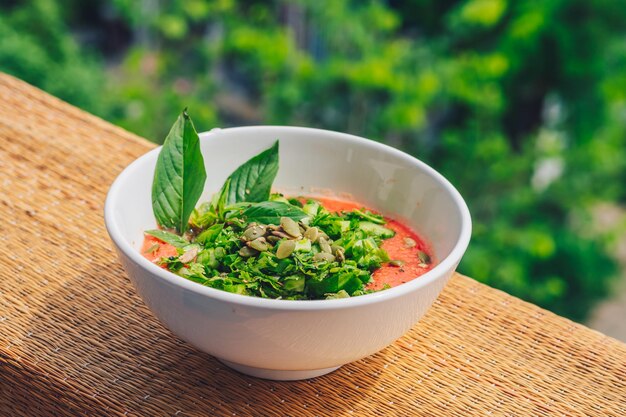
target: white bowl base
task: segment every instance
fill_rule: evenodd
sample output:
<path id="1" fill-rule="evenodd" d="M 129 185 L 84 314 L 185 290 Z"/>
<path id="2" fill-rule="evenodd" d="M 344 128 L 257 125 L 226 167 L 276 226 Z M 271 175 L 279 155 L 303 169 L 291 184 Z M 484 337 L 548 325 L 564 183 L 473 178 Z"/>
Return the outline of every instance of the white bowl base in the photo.
<path id="1" fill-rule="evenodd" d="M 276 370 L 252 367 L 231 362 L 218 358 L 217 359 L 227 366 L 243 374 L 264 379 L 280 381 L 290 381 L 308 379 L 324 375 L 336 370 L 341 366 L 320 369 L 306 370 Z"/>

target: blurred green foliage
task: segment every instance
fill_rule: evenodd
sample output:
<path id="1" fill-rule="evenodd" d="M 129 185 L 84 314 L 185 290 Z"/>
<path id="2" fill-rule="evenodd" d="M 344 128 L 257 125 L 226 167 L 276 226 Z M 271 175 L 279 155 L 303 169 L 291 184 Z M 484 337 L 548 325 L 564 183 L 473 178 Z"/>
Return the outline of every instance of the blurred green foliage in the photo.
<path id="1" fill-rule="evenodd" d="M 461 0 L 318 1 L 150 0 L 79 1 L 75 0 L 11 1 L 0 9 L 0 68 L 153 141 L 161 141 L 176 114 L 188 105 L 198 127 L 203 130 L 216 126 L 265 123 L 303 125 L 345 131 L 383 141 L 420 157 L 447 176 L 466 198 L 474 219 L 473 240 L 459 271 L 576 320 L 583 319 L 595 301 L 606 295 L 617 269 L 610 252 L 624 226 L 602 231 L 595 227 L 594 209 L 601 202 L 622 203 L 626 198 L 626 146 L 626 8 L 619 1 L 591 2 L 583 0 Z"/>
<path id="2" fill-rule="evenodd" d="M 101 95 L 105 77 L 101 62 L 96 57 L 81 49 L 68 30 L 58 6 L 53 2 L 45 0 L 36 0 L 5 9 L 0 8 L 0 70 L 13 74 L 67 101 L 101 115 L 105 114 L 108 103 Z"/>

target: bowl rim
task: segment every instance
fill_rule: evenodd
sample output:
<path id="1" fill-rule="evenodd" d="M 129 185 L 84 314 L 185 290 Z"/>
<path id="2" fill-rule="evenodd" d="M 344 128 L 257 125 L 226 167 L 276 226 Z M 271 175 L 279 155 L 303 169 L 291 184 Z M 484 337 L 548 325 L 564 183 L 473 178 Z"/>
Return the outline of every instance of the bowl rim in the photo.
<path id="1" fill-rule="evenodd" d="M 111 239 L 120 251 L 132 261 L 147 272 L 170 284 L 203 296 L 238 305 L 255 307 L 265 309 L 303 311 L 353 308 L 394 299 L 408 294 L 428 285 L 444 276 L 448 270 L 454 271 L 466 250 L 470 240 L 472 227 L 470 213 L 466 203 L 458 191 L 444 176 L 422 161 L 404 152 L 385 144 L 354 135 L 329 130 L 306 127 L 269 125 L 217 128 L 199 134 L 200 140 L 205 140 L 216 134 L 223 132 L 270 130 L 281 130 L 288 134 L 292 132 L 307 132 L 319 135 L 330 135 L 345 141 L 372 148 L 378 152 L 391 154 L 395 157 L 406 160 L 436 180 L 450 195 L 457 206 L 461 217 L 461 228 L 459 237 L 450 253 L 433 268 L 418 278 L 386 290 L 351 298 L 324 300 L 292 300 L 272 299 L 236 294 L 202 285 L 179 276 L 160 267 L 144 258 L 122 235 L 114 214 L 122 185 L 136 174 L 147 160 L 154 157 L 160 152 L 161 146 L 151 150 L 134 160 L 116 177 L 107 194 L 104 209 L 105 226 Z"/>

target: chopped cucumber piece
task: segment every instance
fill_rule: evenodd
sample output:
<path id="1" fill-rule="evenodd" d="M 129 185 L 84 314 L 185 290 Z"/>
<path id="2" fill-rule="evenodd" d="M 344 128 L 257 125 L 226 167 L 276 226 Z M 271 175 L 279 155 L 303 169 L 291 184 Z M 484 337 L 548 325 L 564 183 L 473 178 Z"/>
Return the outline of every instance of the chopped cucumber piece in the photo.
<path id="1" fill-rule="evenodd" d="M 314 201 L 310 201 L 305 204 L 302 209 L 307 215 L 311 216 L 315 216 L 317 215 L 320 208 L 320 204 Z"/>
<path id="2" fill-rule="evenodd" d="M 358 228 L 369 234 L 377 236 L 383 239 L 391 238 L 391 237 L 395 236 L 395 232 L 392 230 L 380 225 L 371 222 L 365 221 L 361 221 L 363 222 L 359 222 Z"/>
<path id="3" fill-rule="evenodd" d="M 295 251 L 300 252 L 310 252 L 312 249 L 311 241 L 305 238 L 297 241 L 296 240 Z"/>
<path id="4" fill-rule="evenodd" d="M 340 221 L 338 221 L 337 224 L 339 225 L 341 233 L 344 233 L 350 230 L 350 221 L 344 220 Z"/>

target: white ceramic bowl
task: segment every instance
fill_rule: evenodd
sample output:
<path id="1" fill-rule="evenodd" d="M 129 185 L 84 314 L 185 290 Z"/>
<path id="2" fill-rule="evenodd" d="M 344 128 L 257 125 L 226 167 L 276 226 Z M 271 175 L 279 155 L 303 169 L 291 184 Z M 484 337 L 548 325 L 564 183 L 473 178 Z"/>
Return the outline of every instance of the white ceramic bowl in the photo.
<path id="1" fill-rule="evenodd" d="M 143 258 L 139 250 L 145 231 L 156 227 L 151 207 L 151 185 L 159 148 L 149 152 L 136 160 L 123 171 L 110 188 L 105 205 L 105 220 L 107 229 L 130 279 L 141 297 L 156 317 L 176 335 L 242 373 L 275 380 L 294 380 L 318 376 L 383 349 L 410 329 L 428 310 L 454 271 L 468 245 L 471 231 L 471 220 L 467 206 L 460 195 L 446 179 L 424 163 L 389 146 L 347 134 L 308 128 L 264 126 L 218 129 L 200 135 L 208 178 L 201 201 L 205 201 L 220 188 L 226 177 L 239 165 L 280 138 L 280 166 L 274 187 L 291 195 L 326 194 L 331 190 L 339 197 L 348 196 L 370 208 L 404 222 L 429 242 L 438 261 L 437 266 L 423 276 L 394 288 L 377 293 L 347 299 L 304 301 L 272 300 L 234 294 L 206 287 L 166 271 Z"/>

